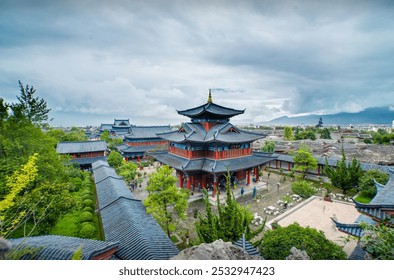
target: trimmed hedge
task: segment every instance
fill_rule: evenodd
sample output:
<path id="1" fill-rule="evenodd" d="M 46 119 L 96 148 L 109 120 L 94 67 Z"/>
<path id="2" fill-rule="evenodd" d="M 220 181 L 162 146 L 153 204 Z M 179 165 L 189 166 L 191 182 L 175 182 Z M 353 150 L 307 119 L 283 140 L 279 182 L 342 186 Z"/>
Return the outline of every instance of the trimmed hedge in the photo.
<path id="1" fill-rule="evenodd" d="M 79 232 L 79 233 L 82 238 L 91 238 L 95 237 L 96 229 L 96 227 L 91 224 L 84 224 Z"/>
<path id="2" fill-rule="evenodd" d="M 81 223 L 82 222 L 89 222 L 93 221 L 93 214 L 90 212 L 82 212 L 80 216 Z"/>
<path id="3" fill-rule="evenodd" d="M 94 201 L 91 199 L 87 199 L 83 200 L 83 206 L 87 207 L 85 206 L 93 207 L 94 205 Z"/>

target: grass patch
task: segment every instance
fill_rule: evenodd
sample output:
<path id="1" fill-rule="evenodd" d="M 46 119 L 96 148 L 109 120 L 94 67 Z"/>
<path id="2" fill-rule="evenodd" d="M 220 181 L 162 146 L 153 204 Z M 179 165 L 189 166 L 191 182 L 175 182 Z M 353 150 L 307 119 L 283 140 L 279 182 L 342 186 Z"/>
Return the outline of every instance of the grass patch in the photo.
<path id="1" fill-rule="evenodd" d="M 80 225 L 80 221 L 79 217 L 81 213 L 81 211 L 77 211 L 72 213 L 68 213 L 58 220 L 54 227 L 50 230 L 49 234 L 55 235 L 59 235 L 77 237 L 79 236 Z"/>
<path id="2" fill-rule="evenodd" d="M 365 194 L 360 193 L 355 199 L 355 201 L 356 201 L 360 203 L 367 204 L 373 199 L 369 197 L 364 195 Z"/>

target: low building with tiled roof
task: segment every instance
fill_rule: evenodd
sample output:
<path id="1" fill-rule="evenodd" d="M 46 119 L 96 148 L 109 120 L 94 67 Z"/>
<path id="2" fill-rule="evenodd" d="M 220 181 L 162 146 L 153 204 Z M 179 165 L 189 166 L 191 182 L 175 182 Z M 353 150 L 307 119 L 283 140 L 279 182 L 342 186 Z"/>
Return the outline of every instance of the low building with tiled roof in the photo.
<path id="1" fill-rule="evenodd" d="M 93 173 L 96 186 L 98 204 L 98 208 L 102 222 L 106 242 L 119 242 L 118 251 L 115 254 L 116 258 L 124 260 L 164 260 L 169 259 L 179 253 L 177 248 L 164 232 L 160 226 L 152 216 L 146 213 L 145 207 L 140 200 L 135 199 L 122 177 L 117 176 L 113 168 L 109 167 L 107 162 L 99 161 L 93 164 Z"/>
<path id="2" fill-rule="evenodd" d="M 92 163 L 99 160 L 106 160 L 106 155 L 107 145 L 105 141 L 101 140 L 97 140 L 93 141 L 87 141 L 63 142 L 59 142 L 56 149 L 57 153 L 65 155 L 69 155 L 71 157 L 71 161 L 79 164 L 82 169 L 91 168 Z"/>

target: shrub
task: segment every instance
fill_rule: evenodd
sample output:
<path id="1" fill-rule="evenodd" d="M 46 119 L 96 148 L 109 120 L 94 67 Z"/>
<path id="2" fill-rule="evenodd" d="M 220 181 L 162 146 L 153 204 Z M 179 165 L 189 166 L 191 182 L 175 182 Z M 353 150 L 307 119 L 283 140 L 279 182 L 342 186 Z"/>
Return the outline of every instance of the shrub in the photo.
<path id="1" fill-rule="evenodd" d="M 86 225 L 82 226 L 81 230 L 79 231 L 79 235 L 83 238 L 93 238 L 95 236 L 96 230 L 95 226 L 94 226 L 91 224 L 84 224 Z"/>
<path id="2" fill-rule="evenodd" d="M 364 173 L 360 180 L 359 187 L 360 190 L 362 195 L 367 197 L 372 198 L 376 195 L 376 188 L 374 182 L 374 178 L 378 183 L 382 184 L 386 184 L 388 180 L 389 176 L 387 173 L 384 173 L 377 170 L 368 170 L 368 171 Z"/>
<path id="3" fill-rule="evenodd" d="M 91 193 L 93 192 L 89 189 L 85 189 L 82 191 L 82 195 L 88 194 L 89 195 L 93 194 Z"/>
<path id="4" fill-rule="evenodd" d="M 90 212 L 82 212 L 80 216 L 81 223 L 82 222 L 89 222 L 93 221 L 93 214 Z"/>
<path id="5" fill-rule="evenodd" d="M 277 229 L 265 232 L 263 236 L 263 240 L 260 247 L 260 251 L 265 259 L 272 260 L 285 260 L 290 254 L 290 249 L 295 246 L 297 249 L 306 251 L 311 260 L 331 260 L 346 259 L 346 255 L 340 246 L 327 239 L 322 231 L 307 227 L 305 228 L 296 223 L 295 223 L 285 227 L 278 227 Z"/>
<path id="6" fill-rule="evenodd" d="M 312 183 L 302 180 L 303 181 L 298 181 L 292 184 L 291 188 L 293 192 L 304 198 L 307 198 L 315 194 L 316 194 L 317 190 L 316 188 L 312 186 Z"/>
<path id="7" fill-rule="evenodd" d="M 87 193 L 86 193 L 81 196 L 82 200 L 91 199 L 92 199 L 92 195 Z"/>
<path id="8" fill-rule="evenodd" d="M 93 208 L 89 206 L 87 206 L 83 208 L 82 211 L 85 212 L 93 212 Z"/>
<path id="9" fill-rule="evenodd" d="M 92 199 L 87 199 L 83 200 L 83 205 L 84 207 L 88 206 L 93 207 L 95 205 Z"/>

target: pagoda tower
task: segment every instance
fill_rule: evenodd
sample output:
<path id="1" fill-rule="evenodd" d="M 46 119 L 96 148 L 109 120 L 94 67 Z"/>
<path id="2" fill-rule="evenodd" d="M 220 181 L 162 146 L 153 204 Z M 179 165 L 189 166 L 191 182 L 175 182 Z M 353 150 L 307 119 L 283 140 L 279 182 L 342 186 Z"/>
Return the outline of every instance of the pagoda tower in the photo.
<path id="1" fill-rule="evenodd" d="M 243 181 L 248 185 L 251 181 L 252 171 L 255 177 L 255 181 L 259 179 L 259 169 L 268 162 L 273 159 L 264 153 L 252 152 L 252 145 L 253 142 L 266 136 L 265 134 L 254 133 L 242 130 L 236 127 L 229 122 L 232 117 L 243 114 L 245 110 L 238 110 L 221 106 L 214 103 L 212 97 L 211 91 L 209 91 L 208 101 L 202 105 L 194 108 L 178 111 L 178 114 L 191 118 L 191 122 L 183 123 L 179 129 L 171 132 L 163 133 L 158 133 L 157 136 L 169 142 L 169 146 L 168 151 L 162 151 L 149 154 L 160 162 L 174 168 L 177 172 L 180 187 L 184 187 L 197 190 L 203 188 L 212 190 L 215 196 L 218 187 L 225 188 L 227 171 L 231 176 L 231 183 Z"/>

